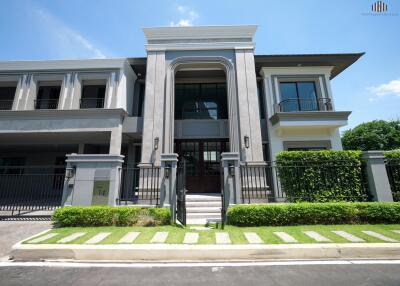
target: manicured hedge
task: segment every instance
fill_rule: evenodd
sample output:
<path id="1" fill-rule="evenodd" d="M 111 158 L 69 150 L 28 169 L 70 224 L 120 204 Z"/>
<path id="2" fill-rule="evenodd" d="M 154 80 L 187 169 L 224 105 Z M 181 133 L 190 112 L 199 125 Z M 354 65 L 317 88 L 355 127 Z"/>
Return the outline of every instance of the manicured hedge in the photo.
<path id="1" fill-rule="evenodd" d="M 239 205 L 229 208 L 228 213 L 228 224 L 239 226 L 277 226 L 300 225 L 329 224 L 354 224 L 371 223 L 395 224 L 400 223 L 400 203 L 369 202 L 359 203 L 341 202 L 343 203 L 309 203 L 252 205 Z"/>
<path id="2" fill-rule="evenodd" d="M 152 208 L 130 207 L 119 207 L 97 206 L 92 206 L 90 207 L 65 207 L 57 209 L 56 210 L 52 218 L 53 221 L 56 226 L 65 227 L 75 227 L 98 226 L 129 226 L 138 225 L 142 226 L 165 225 L 170 224 L 171 217 L 169 208 Z"/>
<path id="3" fill-rule="evenodd" d="M 388 151 L 386 152 L 385 153 L 385 159 L 391 187 L 394 201 L 398 202 L 399 200 L 400 202 L 400 151 Z"/>
<path id="4" fill-rule="evenodd" d="M 280 152 L 277 156 L 277 169 L 282 190 L 286 193 L 288 202 L 318 202 L 341 201 L 368 201 L 368 193 L 365 186 L 363 165 L 360 151 L 325 151 L 286 151 Z"/>

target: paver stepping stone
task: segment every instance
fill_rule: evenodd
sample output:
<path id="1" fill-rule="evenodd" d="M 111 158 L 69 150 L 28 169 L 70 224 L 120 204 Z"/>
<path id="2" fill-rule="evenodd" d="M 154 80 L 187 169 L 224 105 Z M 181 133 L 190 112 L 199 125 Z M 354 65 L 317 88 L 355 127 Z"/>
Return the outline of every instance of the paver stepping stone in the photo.
<path id="1" fill-rule="evenodd" d="M 246 238 L 249 244 L 262 244 L 263 242 L 263 241 L 259 236 L 257 233 L 251 232 L 245 232 L 244 235 Z"/>
<path id="2" fill-rule="evenodd" d="M 365 242 L 365 240 L 349 233 L 345 231 L 331 231 L 334 233 L 344 238 L 349 241 L 354 242 Z"/>
<path id="3" fill-rule="evenodd" d="M 230 241 L 229 233 L 223 232 L 217 232 L 215 233 L 216 243 L 219 244 L 231 244 L 231 239 Z"/>
<path id="4" fill-rule="evenodd" d="M 67 243 L 72 241 L 80 237 L 85 235 L 87 233 L 85 232 L 76 232 L 78 233 L 74 233 L 57 241 L 57 243 Z"/>
<path id="5" fill-rule="evenodd" d="M 361 231 L 364 233 L 368 235 L 379 239 L 384 241 L 391 242 L 398 242 L 397 240 L 383 235 L 379 233 L 372 231 Z"/>
<path id="6" fill-rule="evenodd" d="M 199 237 L 199 233 L 186 233 L 184 239 L 183 243 L 186 244 L 196 244 L 198 241 Z"/>
<path id="7" fill-rule="evenodd" d="M 304 231 L 302 232 L 311 238 L 318 242 L 331 242 L 331 240 L 323 236 L 317 232 L 315 231 Z"/>
<path id="8" fill-rule="evenodd" d="M 57 233 L 50 233 L 45 235 L 44 235 L 29 241 L 27 242 L 30 243 L 38 243 L 49 239 L 56 236 L 57 235 L 59 234 Z"/>
<path id="9" fill-rule="evenodd" d="M 272 232 L 282 240 L 287 243 L 294 243 L 298 242 L 295 238 L 285 232 Z"/>
<path id="10" fill-rule="evenodd" d="M 110 232 L 101 232 L 97 234 L 85 242 L 85 244 L 95 244 L 100 242 L 105 239 L 105 238 L 111 234 Z"/>
<path id="11" fill-rule="evenodd" d="M 400 234 L 400 230 L 391 230 L 394 232 L 398 234 Z"/>
<path id="12" fill-rule="evenodd" d="M 165 242 L 167 238 L 169 233 L 167 232 L 157 232 L 153 237 L 150 242 L 153 243 L 165 243 Z"/>
<path id="13" fill-rule="evenodd" d="M 117 243 L 131 243 L 139 236 L 140 232 L 129 232 L 123 236 Z"/>

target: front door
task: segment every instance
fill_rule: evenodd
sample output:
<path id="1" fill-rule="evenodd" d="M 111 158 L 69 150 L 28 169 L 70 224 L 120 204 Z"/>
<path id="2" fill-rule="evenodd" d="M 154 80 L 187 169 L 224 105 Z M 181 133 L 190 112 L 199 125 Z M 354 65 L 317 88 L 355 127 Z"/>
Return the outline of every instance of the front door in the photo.
<path id="1" fill-rule="evenodd" d="M 222 139 L 214 140 L 208 139 L 194 140 L 175 140 L 175 151 L 179 156 L 179 161 L 184 156 L 186 159 L 186 188 L 189 193 L 220 193 L 220 166 L 221 152 L 229 152 L 229 146 L 228 139 Z"/>

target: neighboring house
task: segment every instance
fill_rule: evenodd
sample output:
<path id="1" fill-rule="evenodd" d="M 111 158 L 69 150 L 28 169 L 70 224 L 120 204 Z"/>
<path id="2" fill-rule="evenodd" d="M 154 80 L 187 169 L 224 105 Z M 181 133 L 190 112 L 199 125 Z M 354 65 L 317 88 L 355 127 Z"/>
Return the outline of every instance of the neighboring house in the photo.
<path id="1" fill-rule="evenodd" d="M 0 61 L 0 164 L 5 165 L 62 165 L 67 153 L 124 155 L 124 166 L 132 167 L 153 164 L 159 167 L 162 154 L 178 153 L 180 160 L 184 155 L 187 159 L 186 186 L 189 192 L 220 192 L 220 156 L 222 152 L 234 152 L 238 154 L 241 162 L 256 163 L 263 161 L 273 161 L 280 150 L 291 150 L 342 149 L 339 127 L 346 125 L 350 111 L 336 111 L 330 81 L 361 57 L 363 53 L 296 55 L 254 55 L 256 25 L 238 26 L 168 27 L 143 29 L 147 40 L 147 58 L 28 61 Z"/>

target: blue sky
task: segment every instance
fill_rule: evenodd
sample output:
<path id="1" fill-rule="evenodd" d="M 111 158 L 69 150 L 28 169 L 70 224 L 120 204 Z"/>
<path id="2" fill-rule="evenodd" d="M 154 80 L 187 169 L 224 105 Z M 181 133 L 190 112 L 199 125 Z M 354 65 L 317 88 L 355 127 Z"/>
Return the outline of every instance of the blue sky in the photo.
<path id="1" fill-rule="evenodd" d="M 366 55 L 331 82 L 337 109 L 354 111 L 349 120 L 349 127 L 353 127 L 359 123 L 376 119 L 400 119 L 400 0 L 386 0 L 391 15 L 381 16 L 367 15 L 370 11 L 373 0 L 347 0 L 327 1 L 303 0 L 255 1 L 224 0 L 175 1 L 161 0 L 157 1 L 107 0 L 0 0 L 0 60 L 49 59 L 114 57 L 133 57 L 145 55 L 142 27 L 150 26 L 255 24 L 259 26 L 256 36 L 256 54 L 329 53 L 366 52 Z"/>

